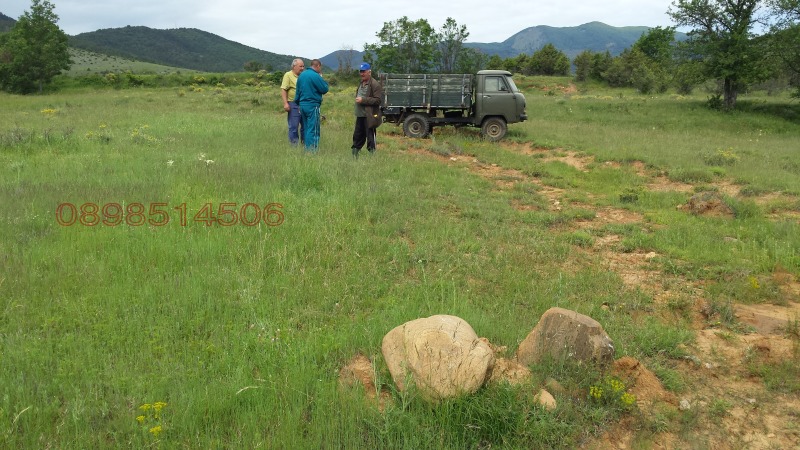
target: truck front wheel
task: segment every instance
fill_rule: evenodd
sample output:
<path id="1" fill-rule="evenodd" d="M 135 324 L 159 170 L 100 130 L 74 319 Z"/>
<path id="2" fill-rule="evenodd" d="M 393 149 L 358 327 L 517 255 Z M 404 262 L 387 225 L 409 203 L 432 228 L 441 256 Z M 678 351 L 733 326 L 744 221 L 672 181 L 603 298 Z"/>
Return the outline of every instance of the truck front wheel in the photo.
<path id="1" fill-rule="evenodd" d="M 497 117 L 491 117 L 484 120 L 481 128 L 481 132 L 484 138 L 492 142 L 495 142 L 503 139 L 507 131 L 507 125 L 504 119 Z"/>
<path id="2" fill-rule="evenodd" d="M 404 134 L 409 137 L 416 138 L 425 138 L 429 133 L 429 122 L 427 116 L 420 114 L 411 114 L 404 120 L 403 126 Z"/>

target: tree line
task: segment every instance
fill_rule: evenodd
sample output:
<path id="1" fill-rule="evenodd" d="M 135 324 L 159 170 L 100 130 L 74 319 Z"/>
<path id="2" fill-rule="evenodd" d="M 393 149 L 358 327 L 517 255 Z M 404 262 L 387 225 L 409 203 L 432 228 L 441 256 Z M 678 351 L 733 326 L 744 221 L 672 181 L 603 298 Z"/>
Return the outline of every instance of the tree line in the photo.
<path id="1" fill-rule="evenodd" d="M 410 20 L 406 15 L 394 21 L 386 22 L 377 34 L 378 43 L 364 44 L 365 60 L 384 72 L 397 73 L 473 73 L 486 65 L 486 55 L 475 49 L 465 47 L 464 43 L 469 36 L 466 25 L 460 25 L 453 19 L 449 17 L 438 31 L 433 28 L 426 19 Z"/>
<path id="2" fill-rule="evenodd" d="M 574 72 L 577 81 L 596 80 L 614 86 L 634 87 L 643 93 L 660 92 L 673 88 L 682 93 L 689 93 L 694 87 L 707 80 L 716 80 L 720 86 L 720 94 L 712 99 L 712 106 L 728 109 L 735 107 L 738 94 L 752 84 L 772 79 L 784 79 L 796 89 L 793 95 L 800 98 L 800 0 L 674 0 L 667 13 L 675 23 L 674 27 L 656 27 L 643 34 L 633 46 L 614 57 L 608 52 L 583 51 L 572 60 L 550 43 L 535 52 L 504 59 L 496 55 L 489 57 L 480 51 L 464 45 L 469 35 L 467 27 L 450 18 L 436 31 L 426 19 L 412 20 L 405 16 L 385 24 L 376 34 L 378 42 L 365 44 L 365 60 L 373 65 L 375 71 L 400 73 L 473 73 L 483 68 L 498 69 L 529 75 L 569 75 Z M 0 89 L 10 92 L 27 93 L 39 91 L 57 75 L 70 67 L 67 35 L 56 25 L 58 17 L 50 0 L 32 0 L 31 10 L 25 13 L 8 33 L 0 33 Z M 677 26 L 690 28 L 687 40 L 676 42 L 675 31 Z M 250 61 L 246 70 L 254 70 Z"/>

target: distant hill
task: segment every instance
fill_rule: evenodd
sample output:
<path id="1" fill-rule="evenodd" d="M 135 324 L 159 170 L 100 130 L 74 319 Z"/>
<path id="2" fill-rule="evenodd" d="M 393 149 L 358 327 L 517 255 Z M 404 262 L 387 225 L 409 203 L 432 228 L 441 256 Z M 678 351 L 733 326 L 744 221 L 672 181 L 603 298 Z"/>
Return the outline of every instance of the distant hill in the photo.
<path id="1" fill-rule="evenodd" d="M 128 26 L 123 28 L 105 29 L 80 34 L 70 37 L 69 42 L 70 46 L 84 50 L 162 65 L 211 72 L 242 72 L 245 62 L 256 61 L 273 70 L 286 70 L 290 67 L 293 56 L 277 54 L 261 50 L 231 41 L 214 34 L 191 28 L 184 28 L 163 30 L 139 26 Z"/>
<path id="2" fill-rule="evenodd" d="M 503 58 L 513 57 L 522 53 L 531 54 L 549 43 L 566 54 L 572 59 L 584 50 L 599 52 L 609 51 L 613 57 L 620 54 L 623 50 L 632 46 L 650 28 L 645 26 L 615 27 L 599 22 L 591 22 L 575 27 L 562 27 L 540 26 L 530 27 L 515 34 L 501 43 L 467 43 L 465 46 L 479 49 L 490 56 L 496 54 Z"/>
<path id="3" fill-rule="evenodd" d="M 330 54 L 320 58 L 324 68 L 334 70 L 338 69 L 341 62 L 347 63 L 349 59 L 351 69 L 356 69 L 363 60 L 364 52 L 355 50 L 338 50 Z"/>
<path id="4" fill-rule="evenodd" d="M 16 22 L 16 20 L 1 13 L 0 14 L 0 32 L 5 32 L 9 31 L 13 27 Z"/>

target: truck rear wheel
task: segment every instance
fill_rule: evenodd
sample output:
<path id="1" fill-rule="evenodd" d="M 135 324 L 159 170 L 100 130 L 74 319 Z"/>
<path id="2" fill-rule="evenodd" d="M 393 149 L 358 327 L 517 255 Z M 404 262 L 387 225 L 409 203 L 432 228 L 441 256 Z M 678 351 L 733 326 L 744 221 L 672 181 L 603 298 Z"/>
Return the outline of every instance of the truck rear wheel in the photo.
<path id="1" fill-rule="evenodd" d="M 507 131 L 507 125 L 504 119 L 497 117 L 491 117 L 484 120 L 481 128 L 481 132 L 484 138 L 492 142 L 495 142 L 503 139 Z"/>
<path id="2" fill-rule="evenodd" d="M 423 138 L 429 135 L 430 128 L 428 118 L 422 114 L 410 114 L 405 120 L 403 124 L 403 131 L 406 136 L 414 138 Z"/>

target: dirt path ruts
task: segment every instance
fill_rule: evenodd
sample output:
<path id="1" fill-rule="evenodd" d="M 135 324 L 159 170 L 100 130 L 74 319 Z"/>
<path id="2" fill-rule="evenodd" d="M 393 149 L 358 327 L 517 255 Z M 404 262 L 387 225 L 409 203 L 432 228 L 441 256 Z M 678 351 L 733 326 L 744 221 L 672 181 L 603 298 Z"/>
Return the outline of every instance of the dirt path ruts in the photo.
<path id="1" fill-rule="evenodd" d="M 618 275 L 627 288 L 641 290 L 651 295 L 656 305 L 665 307 L 673 302 L 688 301 L 693 311 L 696 342 L 686 351 L 693 356 L 679 366 L 687 387 L 678 395 L 689 407 L 699 418 L 692 429 L 680 435 L 668 432 L 655 433 L 650 440 L 661 448 L 707 448 L 722 449 L 749 448 L 753 449 L 800 448 L 800 396 L 769 391 L 761 379 L 752 375 L 747 365 L 759 362 L 775 362 L 795 358 L 798 351 L 797 337 L 787 337 L 786 330 L 796 329 L 800 314 L 800 284 L 792 274 L 778 271 L 773 277 L 787 301 L 785 306 L 768 304 L 734 305 L 738 320 L 750 328 L 750 333 L 731 333 L 703 320 L 708 298 L 703 283 L 661 272 L 651 261 L 660 255 L 653 253 L 619 251 L 620 235 L 602 234 L 591 247 L 577 249 Z M 499 190 L 511 190 L 519 181 L 538 185 L 537 193 L 545 198 L 550 211 L 559 211 L 568 206 L 594 211 L 594 218 L 575 221 L 572 226 L 576 229 L 598 229 L 609 224 L 635 224 L 648 225 L 642 215 L 625 209 L 581 203 L 566 204 L 567 190 L 546 185 L 539 179 L 517 170 L 483 162 L 471 155 L 442 155 L 417 148 L 408 151 L 435 158 L 445 164 L 465 166 L 473 173 L 493 182 Z M 533 148 L 525 144 L 501 143 L 502 149 L 540 158 L 541 162 L 559 161 L 587 174 L 596 164 L 592 157 L 569 151 Z M 672 181 L 639 162 L 625 164 L 606 162 L 603 166 L 632 170 L 646 181 L 646 190 L 693 193 L 696 186 Z M 597 440 L 587 444 L 585 448 L 631 448 L 641 426 L 624 419 Z M 712 184 L 719 192 L 732 197 L 739 196 L 740 187 L 726 180 Z M 800 220 L 800 212 L 773 210 L 767 216 L 774 220 Z M 779 193 L 750 198 L 761 206 L 775 203 Z M 535 208 L 522 202 L 512 202 L 511 206 L 519 210 Z"/>

